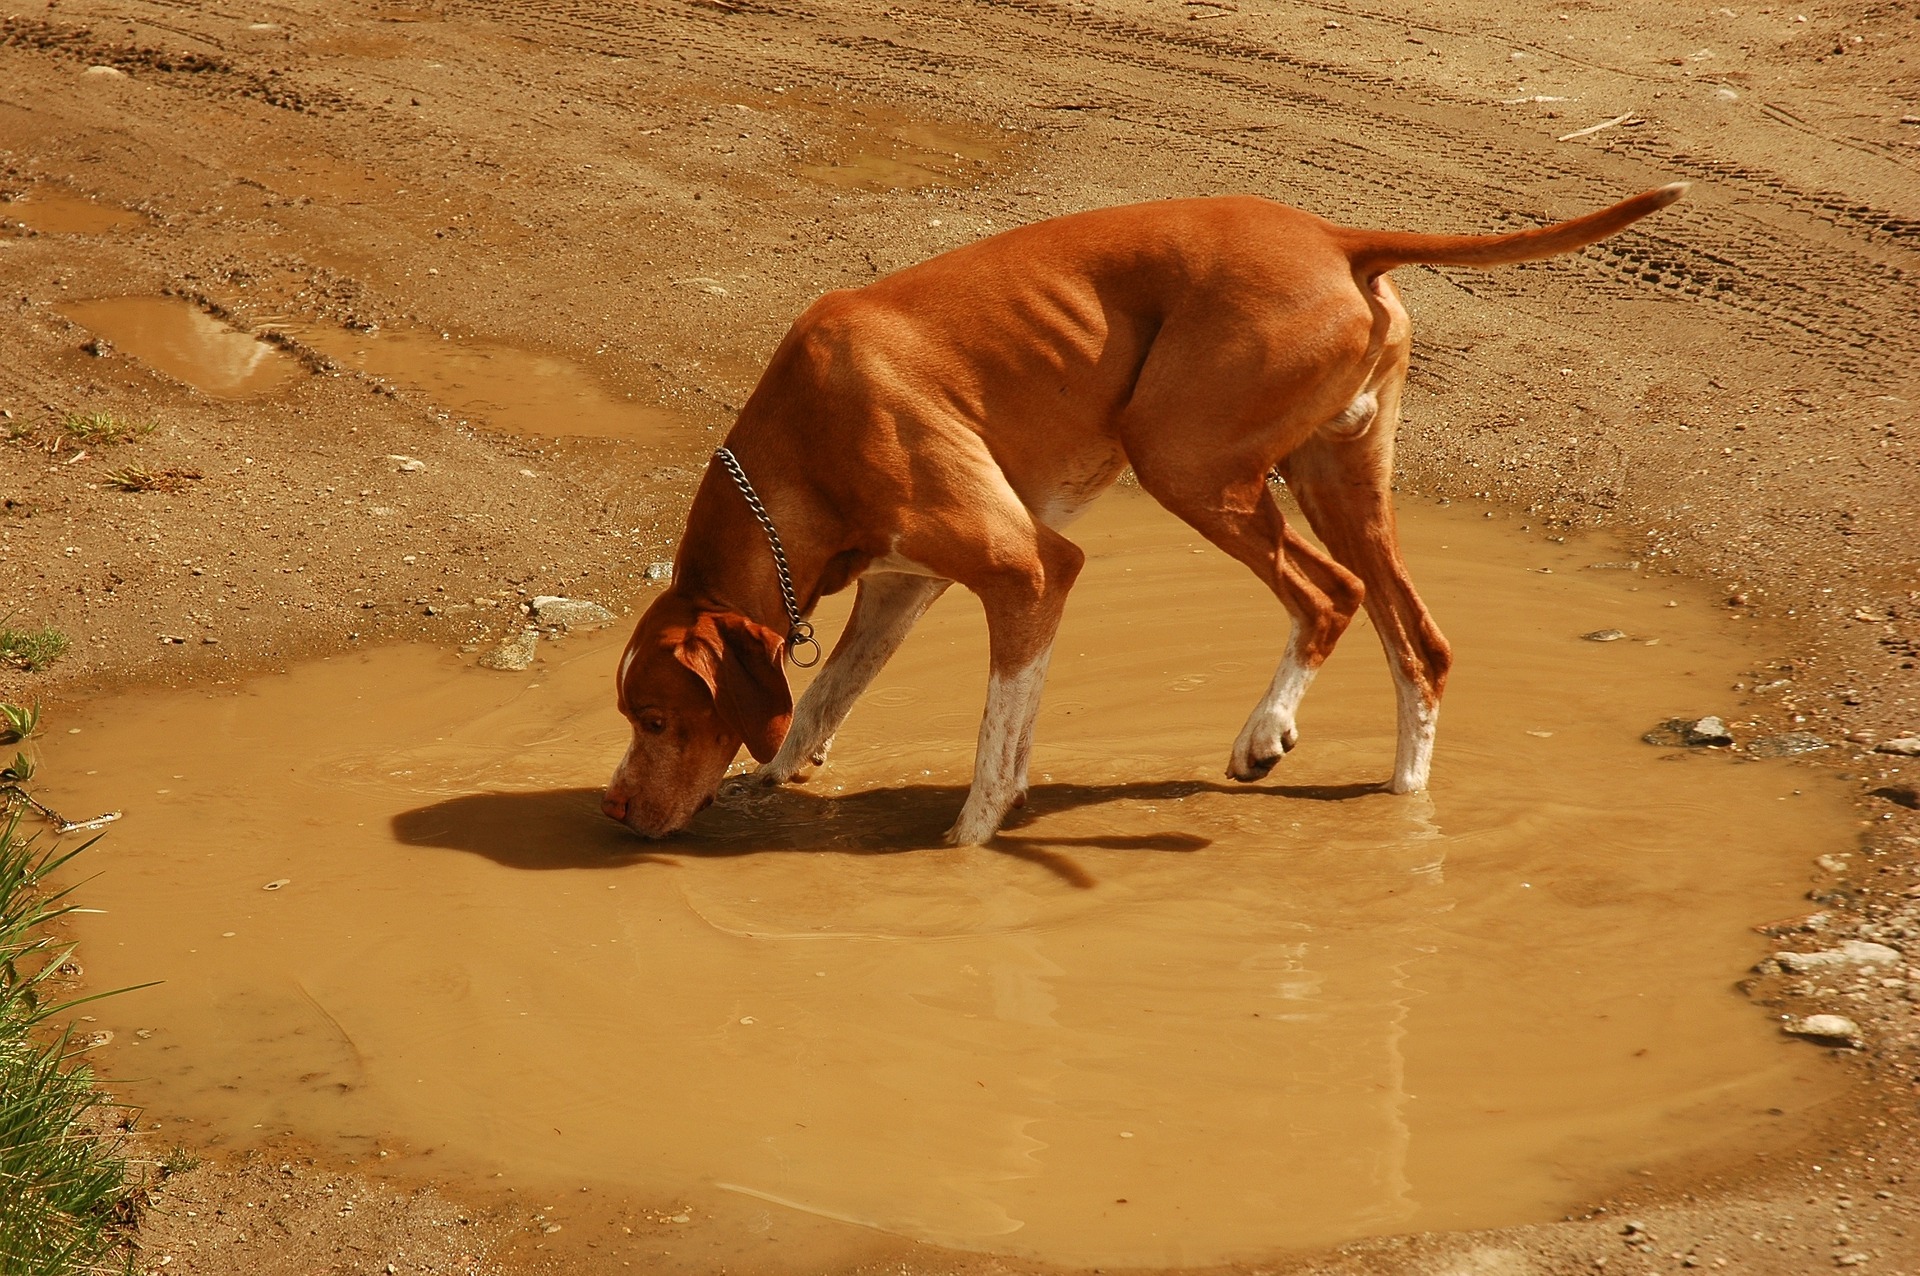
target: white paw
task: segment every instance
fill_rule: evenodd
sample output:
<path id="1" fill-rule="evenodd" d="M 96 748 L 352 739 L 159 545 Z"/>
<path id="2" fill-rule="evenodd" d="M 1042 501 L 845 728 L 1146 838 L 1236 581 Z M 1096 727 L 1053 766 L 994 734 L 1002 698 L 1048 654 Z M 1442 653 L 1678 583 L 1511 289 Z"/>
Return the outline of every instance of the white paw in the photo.
<path id="1" fill-rule="evenodd" d="M 953 826 L 943 834 L 942 840 L 945 845 L 956 847 L 982 845 L 994 837 L 998 830 L 1003 815 L 977 809 L 970 799 Z"/>
<path id="2" fill-rule="evenodd" d="M 1290 718 L 1269 720 L 1243 732 L 1233 749 L 1227 771 L 1230 777 L 1241 782 L 1254 782 L 1268 775 L 1282 758 L 1298 745 L 1298 732 Z"/>

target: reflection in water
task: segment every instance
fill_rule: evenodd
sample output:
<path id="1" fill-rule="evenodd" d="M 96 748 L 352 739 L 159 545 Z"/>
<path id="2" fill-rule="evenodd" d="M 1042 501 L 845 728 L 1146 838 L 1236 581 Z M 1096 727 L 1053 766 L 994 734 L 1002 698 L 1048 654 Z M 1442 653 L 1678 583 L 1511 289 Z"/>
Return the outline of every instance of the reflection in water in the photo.
<path id="1" fill-rule="evenodd" d="M 1850 836 L 1841 806 L 1796 794 L 1789 764 L 1665 757 L 1637 735 L 1731 678 L 1748 656 L 1649 583 L 1589 571 L 1575 549 L 1526 543 L 1472 518 L 1407 510 L 1408 554 L 1459 654 L 1430 798 L 1385 794 L 1395 709 L 1371 634 L 1354 632 L 1302 708 L 1303 744 L 1268 785 L 1221 779 L 1229 744 L 1284 640 L 1279 607 L 1241 571 L 1133 493 L 1114 493 L 1074 529 L 1090 555 L 1053 660 L 1028 803 L 993 846 L 950 850 L 937 842 L 963 798 L 986 676 L 984 625 L 964 595 L 940 603 L 841 731 L 833 760 L 801 787 L 734 786 L 684 837 L 643 843 L 597 814 L 598 785 L 626 742 L 609 686 L 620 635 L 567 641 L 524 675 L 493 674 L 417 646 L 339 657 L 233 691 L 116 696 L 45 750 L 55 805 L 127 807 L 82 938 L 100 986 L 163 978 L 164 986 L 100 1004 L 133 1098 L 243 1140 L 258 1126 L 351 1145 L 378 1136 L 514 1182 L 703 1201 L 700 1218 L 752 1202 L 960 1247 L 1089 1264 L 1207 1263 L 1378 1232 L 1546 1219 L 1627 1169 L 1721 1142 L 1761 1138 L 1768 1108 L 1799 1112 L 1826 1096 L 1811 1062 L 1724 988 L 1758 953 L 1747 923 L 1790 911 L 1804 857 Z M 836 1231 L 816 1249 L 781 1247 L 796 1268 L 842 1263 L 857 1251 Z M 1576 635 L 1606 626 L 1660 641 L 1590 644 Z M 193 739 L 192 757 L 152 751 L 153 738 Z"/>
<path id="2" fill-rule="evenodd" d="M 246 399 L 270 393 L 304 372 L 299 363 L 283 352 L 246 333 L 235 331 L 182 297 L 123 297 L 71 303 L 63 308 L 71 319 L 112 342 L 127 354 L 218 399 Z"/>

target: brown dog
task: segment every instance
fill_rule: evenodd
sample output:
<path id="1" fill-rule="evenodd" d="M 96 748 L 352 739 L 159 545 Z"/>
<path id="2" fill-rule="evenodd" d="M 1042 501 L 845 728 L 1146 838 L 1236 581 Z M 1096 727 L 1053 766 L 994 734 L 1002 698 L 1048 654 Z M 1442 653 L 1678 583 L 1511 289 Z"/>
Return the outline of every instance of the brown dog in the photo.
<path id="1" fill-rule="evenodd" d="M 1256 197 L 1166 201 L 1086 212 L 1006 232 L 813 304 L 786 335 L 696 494 L 670 588 L 644 613 L 618 668 L 618 702 L 635 735 L 604 796 L 605 813 L 649 837 L 678 831 L 708 802 L 743 742 L 773 783 L 821 762 L 844 715 L 929 605 L 955 580 L 980 597 L 990 628 L 991 671 L 972 788 L 946 840 L 965 845 L 988 840 L 1025 791 L 1032 730 L 1054 634 L 1084 555 L 1060 531 L 1129 464 L 1153 497 L 1259 576 L 1290 614 L 1294 628 L 1273 681 L 1235 740 L 1227 772 L 1242 782 L 1261 779 L 1297 741 L 1293 714 L 1307 686 L 1363 601 L 1384 642 L 1399 697 L 1394 793 L 1425 788 L 1450 650 L 1413 589 L 1398 552 L 1389 493 L 1399 402 L 1410 351 L 1410 322 L 1385 272 L 1410 262 L 1488 267 L 1574 251 L 1676 200 L 1686 188 L 1673 184 L 1574 220 L 1498 237 L 1437 236 L 1349 229 Z M 859 582 L 847 628 L 796 711 L 781 662 L 818 598 Z M 1287 527 L 1266 483 L 1277 467 L 1328 552 L 1324 554 Z"/>

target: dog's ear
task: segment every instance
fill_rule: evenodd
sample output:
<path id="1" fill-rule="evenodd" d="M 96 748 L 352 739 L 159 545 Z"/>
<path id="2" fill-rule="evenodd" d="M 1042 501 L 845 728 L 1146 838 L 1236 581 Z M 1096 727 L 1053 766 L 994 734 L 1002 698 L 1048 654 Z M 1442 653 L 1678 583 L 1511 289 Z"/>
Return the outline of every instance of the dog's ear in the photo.
<path id="1" fill-rule="evenodd" d="M 707 685 L 721 719 L 744 740 L 752 756 L 760 763 L 771 761 L 784 739 L 791 721 L 793 702 L 782 664 L 785 645 L 782 635 L 737 613 L 705 613 L 689 629 L 674 653 L 676 658 Z"/>

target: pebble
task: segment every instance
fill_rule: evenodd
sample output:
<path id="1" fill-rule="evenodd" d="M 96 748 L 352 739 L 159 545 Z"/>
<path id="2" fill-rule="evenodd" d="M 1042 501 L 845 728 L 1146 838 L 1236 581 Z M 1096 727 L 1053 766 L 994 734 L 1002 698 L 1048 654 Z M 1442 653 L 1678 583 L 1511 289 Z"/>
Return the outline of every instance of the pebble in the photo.
<path id="1" fill-rule="evenodd" d="M 1816 1014 L 1800 1019 L 1789 1019 L 1783 1025 L 1783 1030 L 1789 1034 L 1826 1042 L 1842 1042 L 1851 1045 L 1858 1041 L 1860 1034 L 1858 1026 L 1851 1020 L 1843 1016 L 1828 1014 Z"/>
<path id="2" fill-rule="evenodd" d="M 1697 719 L 1677 718 L 1667 720 L 1642 736 L 1644 742 L 1659 746 L 1685 745 L 1694 747 L 1731 745 L 1733 738 L 1723 719 L 1717 716 L 1708 716 Z"/>
<path id="3" fill-rule="evenodd" d="M 281 878 L 283 879 L 276 879 L 265 884 L 261 889 L 269 891 L 276 891 L 290 885 L 291 879 Z"/>
<path id="4" fill-rule="evenodd" d="M 530 603 L 530 613 L 535 620 L 545 625 L 554 625 L 568 629 L 581 626 L 604 625 L 615 618 L 609 610 L 594 602 L 560 596 L 537 596 Z"/>
<path id="5" fill-rule="evenodd" d="M 1609 628 L 1592 631 L 1582 635 L 1583 639 L 1590 642 L 1603 643 L 1618 641 L 1629 637 L 1624 631 L 1616 628 Z"/>
<path id="6" fill-rule="evenodd" d="M 1828 742 L 1808 732 L 1789 732 L 1781 735 L 1756 739 L 1746 745 L 1746 750 L 1751 756 L 1766 757 L 1788 757 L 1831 748 Z"/>
<path id="7" fill-rule="evenodd" d="M 1784 969 L 1793 973 L 1805 973 L 1825 968 L 1849 965 L 1876 965 L 1895 966 L 1902 960 L 1902 954 L 1891 946 L 1865 941 L 1847 940 L 1836 948 L 1812 953 L 1782 952 L 1774 954 L 1774 960 Z"/>
<path id="8" fill-rule="evenodd" d="M 644 578 L 650 581 L 666 581 L 671 579 L 673 575 L 673 566 L 671 562 L 660 561 L 651 563 L 644 570 Z"/>
<path id="9" fill-rule="evenodd" d="M 505 640 L 492 650 L 480 656 L 477 662 L 481 667 L 504 671 L 517 671 L 526 669 L 532 664 L 537 650 L 539 635 L 537 630 L 529 628 Z"/>
<path id="10" fill-rule="evenodd" d="M 425 462 L 413 457 L 399 454 L 389 454 L 384 459 L 394 463 L 397 470 L 401 472 L 414 473 L 424 471 L 427 467 Z"/>
<path id="11" fill-rule="evenodd" d="M 94 65 L 88 67 L 84 74 L 90 76 L 106 78 L 126 78 L 126 72 L 114 67 L 103 65 Z"/>
<path id="12" fill-rule="evenodd" d="M 1875 752 L 1907 757 L 1920 757 L 1920 735 L 1909 735 L 1881 742 L 1874 747 Z"/>

